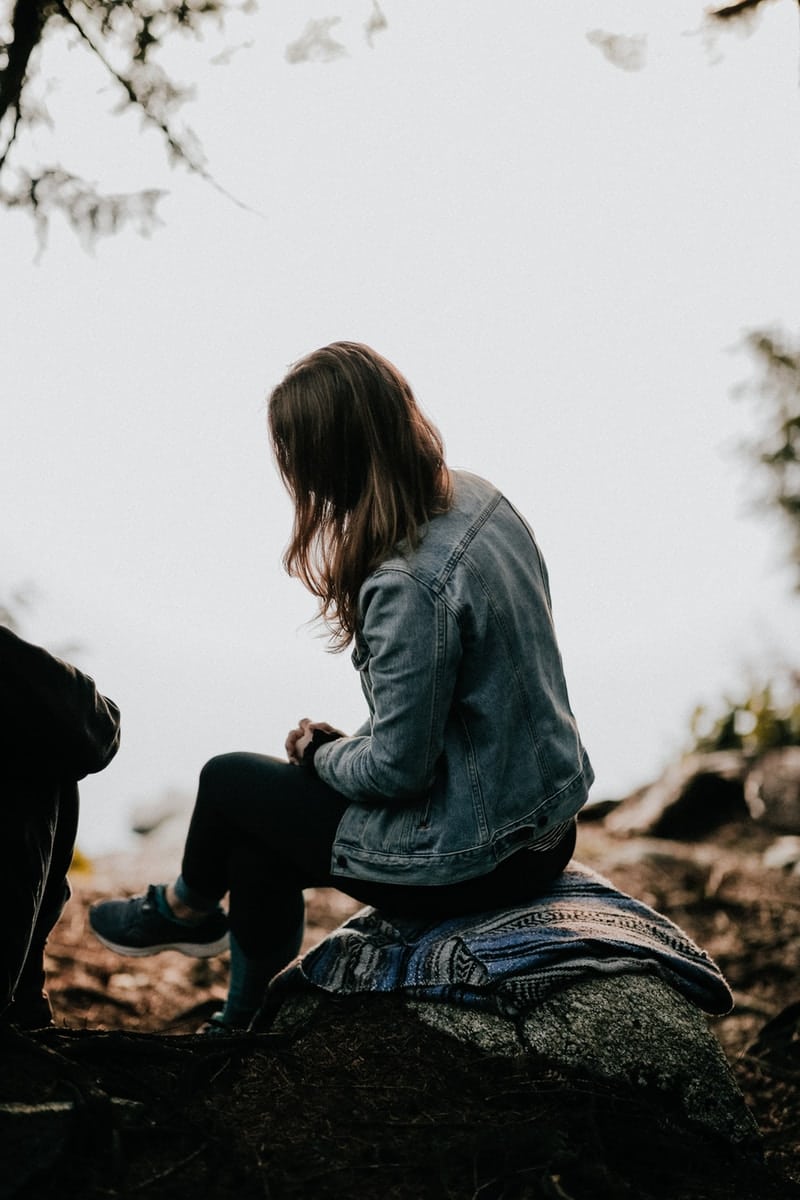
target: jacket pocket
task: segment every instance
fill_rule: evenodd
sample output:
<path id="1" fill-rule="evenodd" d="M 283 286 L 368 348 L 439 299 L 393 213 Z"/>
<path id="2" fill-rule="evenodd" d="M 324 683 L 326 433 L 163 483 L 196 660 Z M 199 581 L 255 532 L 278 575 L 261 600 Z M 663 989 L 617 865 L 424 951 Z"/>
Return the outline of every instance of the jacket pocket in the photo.
<path id="1" fill-rule="evenodd" d="M 418 829 L 424 830 L 429 828 L 434 797 L 433 794 L 433 788 L 430 788 L 422 803 L 422 807 L 416 825 Z"/>

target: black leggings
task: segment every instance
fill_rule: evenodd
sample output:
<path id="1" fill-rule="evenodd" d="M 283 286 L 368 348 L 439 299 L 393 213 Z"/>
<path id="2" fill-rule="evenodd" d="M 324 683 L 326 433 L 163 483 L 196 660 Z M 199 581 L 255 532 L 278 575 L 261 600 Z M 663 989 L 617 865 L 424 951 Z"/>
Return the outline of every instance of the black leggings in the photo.
<path id="1" fill-rule="evenodd" d="M 349 801 L 304 767 L 254 753 L 231 753 L 212 758 L 201 771 L 197 798 L 186 841 L 182 867 L 183 894 L 198 907 L 207 907 L 229 893 L 230 928 L 247 957 L 269 959 L 279 947 L 301 942 L 304 920 L 303 888 L 334 887 L 359 901 L 399 916 L 441 918 L 522 903 L 545 890 L 569 862 L 575 846 L 575 823 L 557 846 L 544 852 L 518 851 L 486 876 L 444 886 L 415 886 L 369 882 L 330 874 L 331 853 L 337 827 Z"/>

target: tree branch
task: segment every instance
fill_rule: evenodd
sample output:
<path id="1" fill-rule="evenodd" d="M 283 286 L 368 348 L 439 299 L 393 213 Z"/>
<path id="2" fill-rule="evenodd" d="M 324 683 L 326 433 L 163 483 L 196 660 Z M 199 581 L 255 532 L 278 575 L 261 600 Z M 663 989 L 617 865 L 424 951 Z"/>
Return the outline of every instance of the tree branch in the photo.
<path id="1" fill-rule="evenodd" d="M 31 55 L 39 41 L 45 23 L 48 18 L 47 5 L 40 0 L 17 0 L 12 17 L 13 40 L 6 47 L 6 64 L 0 72 L 0 123 L 10 111 L 15 115 L 9 140 L 0 159 L 0 168 L 16 136 L 20 115 L 20 98 L 27 76 Z"/>
<path id="2" fill-rule="evenodd" d="M 159 130 L 165 139 L 170 150 L 176 159 L 184 163 L 190 170 L 207 178 L 207 174 L 204 163 L 193 155 L 185 144 L 181 142 L 173 132 L 166 120 L 155 112 L 147 96 L 140 92 L 135 82 L 131 77 L 116 70 L 101 49 L 71 11 L 64 0 L 56 0 L 56 8 L 65 21 L 73 27 L 97 57 L 112 77 L 124 90 L 129 103 L 140 109 L 145 118 Z"/>
<path id="3" fill-rule="evenodd" d="M 160 223 L 156 207 L 165 193 L 156 189 L 124 194 L 100 194 L 94 186 L 58 167 L 41 168 L 36 174 L 23 173 L 15 190 L 11 191 L 0 187 L 0 204 L 10 209 L 16 208 L 30 210 L 35 223 L 40 250 L 44 249 L 49 219 L 53 211 L 61 211 L 87 248 L 91 249 L 99 237 L 115 233 L 127 223 L 134 223 L 142 235 L 147 235 Z"/>
<path id="4" fill-rule="evenodd" d="M 707 14 L 710 19 L 723 22 L 750 15 L 764 3 L 768 4 L 769 0 L 736 0 L 738 1 L 719 9 L 712 9 Z"/>

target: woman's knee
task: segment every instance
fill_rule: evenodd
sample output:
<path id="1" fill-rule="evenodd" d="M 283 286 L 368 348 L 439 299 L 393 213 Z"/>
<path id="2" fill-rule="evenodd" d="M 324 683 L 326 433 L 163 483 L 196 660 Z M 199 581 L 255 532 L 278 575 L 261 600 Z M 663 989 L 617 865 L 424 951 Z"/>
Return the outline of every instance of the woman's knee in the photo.
<path id="1" fill-rule="evenodd" d="M 197 805 L 215 805 L 219 800 L 230 796 L 232 787 L 241 768 L 241 760 L 245 755 L 236 752 L 217 755 L 206 762 L 200 772 L 197 799 Z"/>
<path id="2" fill-rule="evenodd" d="M 281 768 L 287 765 L 263 755 L 247 752 L 231 752 L 218 755 L 210 759 L 201 770 L 198 789 L 196 807 L 216 809 L 220 804 L 227 810 L 231 805 L 249 808 L 255 805 L 260 806 L 273 792 L 280 791 L 278 786 Z"/>
<path id="3" fill-rule="evenodd" d="M 259 760 L 262 756 L 252 754 L 251 752 L 243 751 L 239 752 L 229 752 L 217 755 L 207 761 L 200 772 L 200 782 L 207 782 L 213 785 L 221 782 L 226 784 L 240 776 L 249 775 L 254 760 Z"/>

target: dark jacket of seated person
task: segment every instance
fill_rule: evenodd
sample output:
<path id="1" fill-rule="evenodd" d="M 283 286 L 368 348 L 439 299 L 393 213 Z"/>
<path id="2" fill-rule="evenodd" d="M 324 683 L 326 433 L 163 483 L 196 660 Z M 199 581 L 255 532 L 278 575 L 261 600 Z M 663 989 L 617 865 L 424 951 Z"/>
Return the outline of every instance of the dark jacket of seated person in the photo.
<path id="1" fill-rule="evenodd" d="M 119 747 L 120 717 L 117 706 L 99 693 L 93 681 L 79 670 L 0 625 L 0 820 L 3 833 L 3 856 L 0 884 L 0 1023 L 32 1027 L 49 1024 L 53 1016 L 44 990 L 43 946 L 69 895 L 67 875 L 73 853 L 78 820 L 78 780 L 105 768 Z"/>

